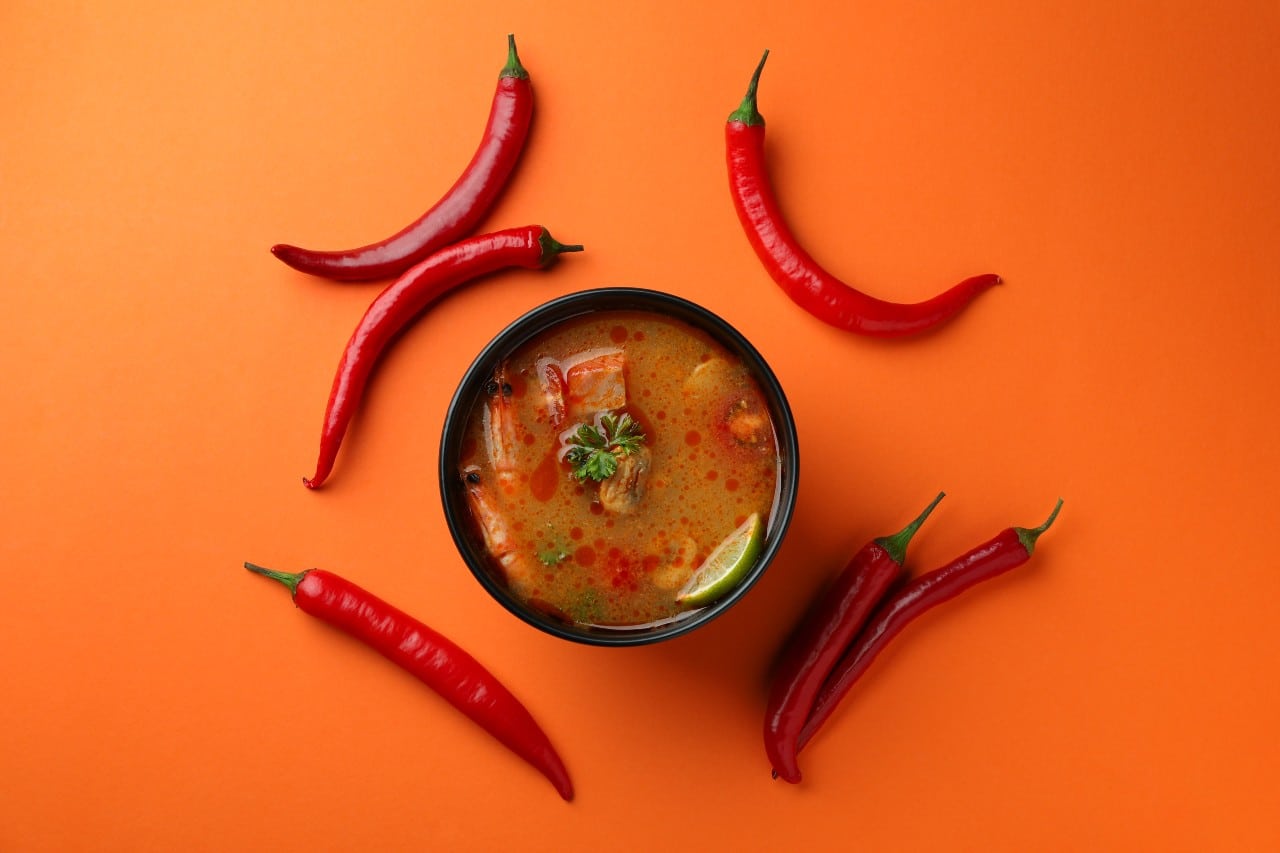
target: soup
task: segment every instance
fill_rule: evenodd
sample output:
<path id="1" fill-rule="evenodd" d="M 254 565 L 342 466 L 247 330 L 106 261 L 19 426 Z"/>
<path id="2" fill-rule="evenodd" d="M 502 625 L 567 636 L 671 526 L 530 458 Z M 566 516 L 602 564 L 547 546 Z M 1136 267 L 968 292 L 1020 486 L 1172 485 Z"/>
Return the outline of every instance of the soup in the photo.
<path id="1" fill-rule="evenodd" d="M 705 561 L 724 543 L 742 539 L 744 528 L 765 529 L 778 498 L 779 452 L 768 405 L 753 375 L 742 361 L 701 331 L 681 321 L 655 313 L 629 310 L 593 312 L 569 319 L 531 339 L 494 367 L 481 399 L 469 414 L 457 464 L 472 517 L 497 575 L 517 600 L 568 622 L 594 627 L 636 627 L 672 620 L 712 601 L 687 595 Z"/>

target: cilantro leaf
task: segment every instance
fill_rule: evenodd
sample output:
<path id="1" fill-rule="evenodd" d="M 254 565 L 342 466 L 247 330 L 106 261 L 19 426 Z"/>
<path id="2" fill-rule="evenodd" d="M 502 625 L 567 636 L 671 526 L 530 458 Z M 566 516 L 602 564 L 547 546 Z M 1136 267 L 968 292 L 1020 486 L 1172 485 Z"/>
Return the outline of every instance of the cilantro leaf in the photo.
<path id="1" fill-rule="evenodd" d="M 567 441 L 571 446 L 565 457 L 574 468 L 574 476 L 581 481 L 589 478 L 598 481 L 606 479 L 616 472 L 618 465 L 618 458 L 636 452 L 645 439 L 638 423 L 625 412 L 619 416 L 608 414 L 601 416 L 598 426 L 583 423 Z"/>
<path id="2" fill-rule="evenodd" d="M 553 567 L 571 556 L 564 538 L 557 534 L 549 521 L 545 526 L 545 544 L 537 553 L 538 560 L 547 567 Z"/>

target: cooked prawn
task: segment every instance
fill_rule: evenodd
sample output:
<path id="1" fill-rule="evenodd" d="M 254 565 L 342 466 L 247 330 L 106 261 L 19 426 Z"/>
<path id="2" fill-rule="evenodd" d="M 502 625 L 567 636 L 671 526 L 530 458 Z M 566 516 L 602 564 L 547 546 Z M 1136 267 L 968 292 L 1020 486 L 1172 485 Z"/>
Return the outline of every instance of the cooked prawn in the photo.
<path id="1" fill-rule="evenodd" d="M 479 525 L 487 551 L 497 561 L 510 588 L 519 595 L 527 595 L 530 591 L 536 574 L 527 555 L 520 551 L 514 534 L 506 518 L 496 506 L 494 497 L 487 488 L 478 466 L 472 465 L 463 469 L 462 478 L 471 511 Z"/>
<path id="2" fill-rule="evenodd" d="M 565 401 L 567 390 L 565 379 L 560 365 L 555 359 L 543 357 L 537 361 L 535 367 L 544 398 L 548 419 L 553 429 L 559 429 L 563 426 L 566 416 L 566 405 Z"/>
<path id="3" fill-rule="evenodd" d="M 513 487 L 518 478 L 518 456 L 521 434 L 511 385 L 506 378 L 506 363 L 498 367 L 485 389 L 488 399 L 483 412 L 483 433 L 488 460 L 495 473 L 498 483 L 506 489 Z"/>
<path id="4" fill-rule="evenodd" d="M 651 545 L 655 550 L 660 562 L 653 572 L 652 581 L 655 586 L 669 590 L 676 590 L 682 587 L 693 575 L 698 548 L 697 543 L 691 537 L 685 536 L 675 542 L 666 542 L 664 537 Z"/>

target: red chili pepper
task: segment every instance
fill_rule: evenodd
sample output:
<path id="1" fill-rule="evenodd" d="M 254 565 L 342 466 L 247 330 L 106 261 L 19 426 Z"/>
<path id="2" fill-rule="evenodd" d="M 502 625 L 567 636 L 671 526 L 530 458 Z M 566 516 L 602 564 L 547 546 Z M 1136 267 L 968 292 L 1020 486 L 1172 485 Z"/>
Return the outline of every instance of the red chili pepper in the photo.
<path id="1" fill-rule="evenodd" d="M 871 540 L 857 552 L 829 588 L 825 590 L 785 647 L 774 678 L 765 716 L 764 733 L 766 752 L 776 775 L 791 783 L 799 783 L 801 776 L 797 761 L 799 733 L 807 720 L 818 692 L 833 667 L 872 611 L 900 576 L 906 550 L 912 538 L 945 494 L 940 493 L 918 517 L 897 534 Z"/>
<path id="2" fill-rule="evenodd" d="M 533 115 L 533 95 L 528 73 L 519 61 L 513 35 L 508 35 L 509 54 L 506 66 L 502 69 L 481 143 L 467 167 L 448 192 L 426 213 L 396 234 L 380 242 L 347 251 L 315 251 L 284 244 L 273 246 L 271 252 L 288 265 L 303 272 L 338 280 L 368 280 L 398 275 L 436 250 L 470 233 L 480 222 L 500 195 L 522 152 Z"/>
<path id="3" fill-rule="evenodd" d="M 324 418 L 318 459 L 314 477 L 302 479 L 307 488 L 318 488 L 330 474 L 345 432 L 362 396 L 367 381 L 384 349 L 414 318 L 440 297 L 477 277 L 511 267 L 546 268 L 562 253 L 582 251 L 582 245 L 560 245 L 541 225 L 531 225 L 472 237 L 442 249 L 406 272 L 375 298 L 358 324 L 343 353 L 334 380 Z"/>
<path id="4" fill-rule="evenodd" d="M 1062 505 L 1060 499 L 1048 519 L 1038 527 L 1032 529 L 1011 527 L 940 568 L 916 577 L 880 605 L 867 625 L 837 664 L 816 698 L 812 712 L 799 736 L 799 749 L 803 749 L 834 712 L 840 702 L 869 667 L 877 655 L 909 624 L 928 610 L 951 599 L 978 584 L 1007 572 L 1027 562 L 1033 553 L 1036 541 L 1053 523 Z"/>
<path id="5" fill-rule="evenodd" d="M 877 337 L 900 337 L 926 331 L 952 318 L 981 292 L 1002 281 L 998 275 L 988 274 L 973 277 L 926 301 L 910 304 L 889 302 L 868 295 L 848 285 L 821 267 L 792 235 L 779 209 L 766 168 L 764 154 L 765 120 L 757 110 L 756 89 L 768 53 L 767 49 L 752 77 L 746 95 L 739 109 L 731 114 L 726 125 L 727 161 L 731 193 L 735 207 L 751 245 L 767 270 L 788 297 L 818 319 L 840 329 Z"/>
<path id="6" fill-rule="evenodd" d="M 245 568 L 285 584 L 298 608 L 364 643 L 423 682 L 548 778 L 565 800 L 573 799 L 573 787 L 566 768 L 550 741 L 524 705 L 471 655 L 435 630 L 340 576 L 316 568 L 295 574 L 274 571 L 246 562 Z"/>

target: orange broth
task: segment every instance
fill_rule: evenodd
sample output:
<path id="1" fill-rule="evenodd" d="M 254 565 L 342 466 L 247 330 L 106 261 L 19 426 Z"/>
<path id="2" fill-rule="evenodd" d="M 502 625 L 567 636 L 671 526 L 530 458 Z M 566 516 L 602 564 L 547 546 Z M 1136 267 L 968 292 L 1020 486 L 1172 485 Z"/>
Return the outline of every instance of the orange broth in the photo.
<path id="1" fill-rule="evenodd" d="M 709 553 L 754 512 L 766 523 L 777 499 L 779 456 L 774 426 L 757 382 L 741 360 L 692 325 L 658 314 L 638 311 L 604 311 L 565 320 L 519 348 L 497 368 L 480 402 L 469 415 L 459 464 L 472 492 L 471 509 L 499 575 L 513 595 L 530 605 L 572 622 L 597 626 L 641 626 L 676 618 L 683 610 L 675 595 Z M 629 471 L 641 471 L 628 490 L 614 482 L 607 502 L 601 483 L 575 479 L 564 439 L 581 423 L 600 423 L 592 403 L 611 405 L 608 414 L 628 413 L 641 427 L 646 438 Z"/>

